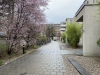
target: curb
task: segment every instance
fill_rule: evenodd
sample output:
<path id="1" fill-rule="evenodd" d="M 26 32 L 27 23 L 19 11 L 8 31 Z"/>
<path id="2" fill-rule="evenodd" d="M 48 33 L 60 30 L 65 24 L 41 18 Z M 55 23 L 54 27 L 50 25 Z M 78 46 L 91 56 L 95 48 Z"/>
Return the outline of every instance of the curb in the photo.
<path id="1" fill-rule="evenodd" d="M 22 57 L 31 53 L 32 52 L 36 51 L 37 49 L 32 50 L 34 51 L 30 51 L 25 54 L 22 55 L 13 59 L 10 59 L 8 62 L 4 63 L 1 67 L 0 65 L 0 68 L 16 60 Z"/>

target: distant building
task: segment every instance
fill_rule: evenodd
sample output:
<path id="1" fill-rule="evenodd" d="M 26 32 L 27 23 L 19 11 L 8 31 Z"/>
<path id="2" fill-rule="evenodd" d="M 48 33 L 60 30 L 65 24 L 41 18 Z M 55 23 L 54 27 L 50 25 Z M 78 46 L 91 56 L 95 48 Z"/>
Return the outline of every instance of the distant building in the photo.
<path id="1" fill-rule="evenodd" d="M 56 37 L 58 41 L 60 38 L 60 24 L 53 24 L 56 32 Z"/>
<path id="2" fill-rule="evenodd" d="M 55 35 L 54 39 L 55 37 L 58 41 L 60 38 L 60 24 L 49 24 L 45 24 L 45 29 L 46 29 L 48 25 L 50 25 L 54 27 L 56 37 Z M 47 31 L 45 31 L 45 32 L 46 32 Z"/>
<path id="3" fill-rule="evenodd" d="M 66 23 L 71 23 L 75 22 L 75 18 L 66 18 Z"/>
<path id="4" fill-rule="evenodd" d="M 60 28 L 60 32 L 61 34 L 66 31 L 66 27 L 68 23 L 72 23 L 76 20 L 73 18 L 66 18 L 66 21 L 62 22 L 61 21 Z"/>
<path id="5" fill-rule="evenodd" d="M 70 23 L 71 23 L 75 22 L 75 18 L 66 18 L 66 26 Z M 67 29 L 67 28 L 66 27 L 66 29 Z"/>
<path id="6" fill-rule="evenodd" d="M 60 30 L 60 24 L 53 24 L 56 32 L 56 36 Z"/>
<path id="7" fill-rule="evenodd" d="M 66 28 L 66 21 L 62 22 L 61 21 L 60 28 L 60 33 L 63 34 L 61 33 L 65 32 Z"/>

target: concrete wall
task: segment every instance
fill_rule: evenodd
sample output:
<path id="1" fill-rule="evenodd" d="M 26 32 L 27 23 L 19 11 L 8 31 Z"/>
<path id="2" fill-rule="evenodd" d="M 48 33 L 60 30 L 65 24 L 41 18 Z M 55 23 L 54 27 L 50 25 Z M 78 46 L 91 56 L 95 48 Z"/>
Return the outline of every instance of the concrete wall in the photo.
<path id="1" fill-rule="evenodd" d="M 85 12 L 84 7 L 75 18 L 76 22 L 79 18 L 81 18 Z"/>
<path id="2" fill-rule="evenodd" d="M 81 46 L 83 46 L 83 36 L 81 36 L 79 44 Z"/>
<path id="3" fill-rule="evenodd" d="M 83 38 L 83 52 L 84 56 L 100 56 L 100 47 L 97 46 L 97 41 L 100 37 L 100 24 L 97 20 L 97 17 L 95 17 L 95 13 L 96 15 L 95 11 L 96 11 L 98 7 L 96 6 L 86 6 L 84 7 L 83 22 L 83 31 L 84 29 Z"/>

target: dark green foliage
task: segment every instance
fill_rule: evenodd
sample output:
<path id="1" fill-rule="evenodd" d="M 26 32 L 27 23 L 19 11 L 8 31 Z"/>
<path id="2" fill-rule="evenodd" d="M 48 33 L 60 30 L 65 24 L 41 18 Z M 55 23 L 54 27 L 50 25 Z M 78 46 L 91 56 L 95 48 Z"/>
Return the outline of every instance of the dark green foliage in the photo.
<path id="1" fill-rule="evenodd" d="M 7 46 L 5 42 L 3 41 L 1 42 L 0 43 L 0 58 L 3 57 L 5 57 L 7 54 Z"/>
<path id="2" fill-rule="evenodd" d="M 47 43 L 48 39 L 46 36 L 39 36 L 36 42 L 37 45 L 42 45 Z"/>
<path id="3" fill-rule="evenodd" d="M 53 37 L 56 36 L 56 32 L 53 24 L 49 24 L 51 25 L 47 25 L 46 33 L 46 37 L 51 38 L 52 38 L 53 41 Z"/>
<path id="4" fill-rule="evenodd" d="M 38 41 L 43 42 L 44 42 L 48 39 L 44 36 L 39 36 Z"/>
<path id="5" fill-rule="evenodd" d="M 3 60 L 0 60 L 0 66 L 2 66 L 4 62 Z"/>
<path id="6" fill-rule="evenodd" d="M 51 37 L 54 37 L 56 34 L 54 26 L 51 26 Z"/>
<path id="7" fill-rule="evenodd" d="M 97 41 L 97 44 L 100 48 L 100 37 Z"/>
<path id="8" fill-rule="evenodd" d="M 77 23 L 69 23 L 67 26 L 67 40 L 69 44 L 73 47 L 77 47 L 78 43 L 80 42 L 80 40 L 82 33 L 82 25 L 81 25 Z"/>
<path id="9" fill-rule="evenodd" d="M 70 45 L 70 41 L 68 37 L 67 40 Z"/>
<path id="10" fill-rule="evenodd" d="M 62 34 L 62 38 L 64 43 L 66 42 L 66 33 L 64 31 Z"/>
<path id="11" fill-rule="evenodd" d="M 4 35 L 6 36 L 0 36 L 0 38 L 6 38 L 8 36 Z"/>

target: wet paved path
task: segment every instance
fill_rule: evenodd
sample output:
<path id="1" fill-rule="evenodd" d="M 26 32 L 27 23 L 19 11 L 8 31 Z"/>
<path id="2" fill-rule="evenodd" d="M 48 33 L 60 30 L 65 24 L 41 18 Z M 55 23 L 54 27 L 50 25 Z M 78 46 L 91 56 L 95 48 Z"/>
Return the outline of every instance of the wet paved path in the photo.
<path id="1" fill-rule="evenodd" d="M 56 42 L 52 41 L 51 43 L 44 46 L 43 46 L 34 52 L 30 54 L 24 56 L 6 65 L 2 67 L 0 67 L 0 75 L 67 75 L 66 72 L 66 70 L 63 62 L 62 55 L 62 54 L 66 54 L 68 52 L 62 51 L 60 50 L 58 42 Z"/>
<path id="2" fill-rule="evenodd" d="M 60 50 L 58 42 L 53 41 L 49 44 L 45 45 L 41 47 L 37 50 L 34 52 L 24 56 L 6 65 L 2 67 L 0 67 L 0 75 L 67 75 L 66 72 L 65 66 L 63 62 L 62 55 L 63 54 L 79 54 L 80 56 L 81 52 L 77 50 L 75 51 L 64 50 Z"/>

